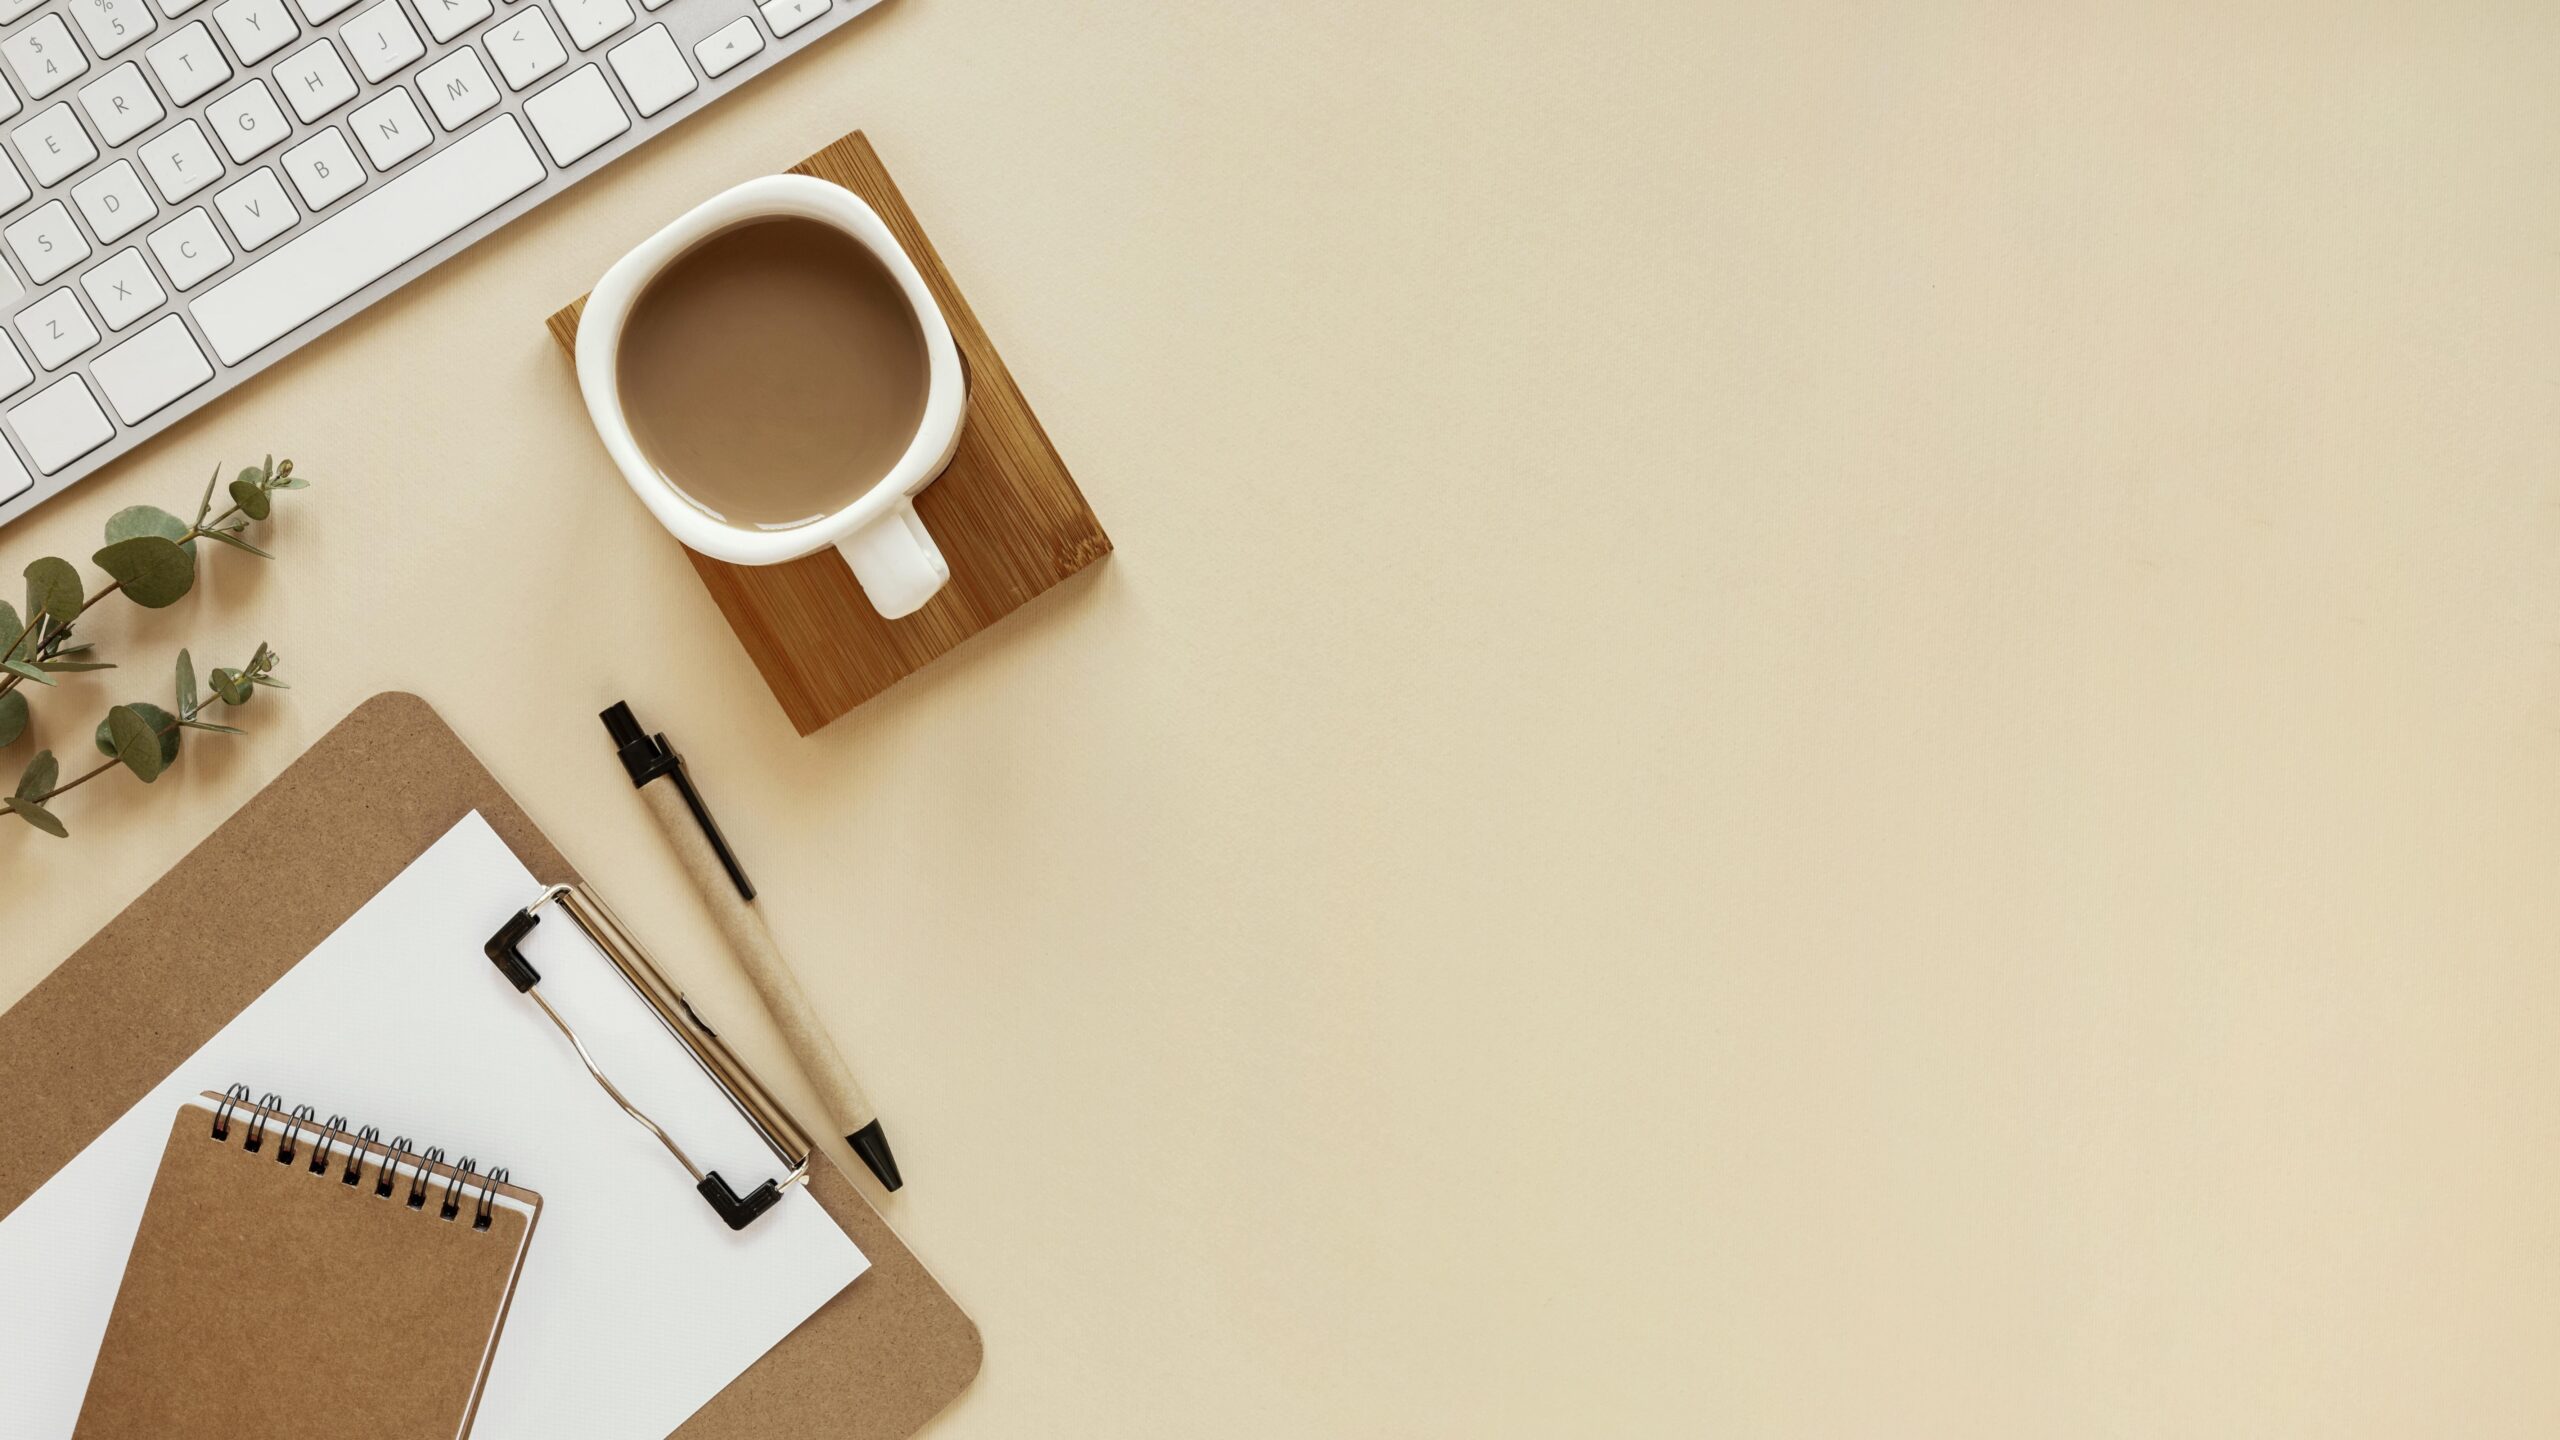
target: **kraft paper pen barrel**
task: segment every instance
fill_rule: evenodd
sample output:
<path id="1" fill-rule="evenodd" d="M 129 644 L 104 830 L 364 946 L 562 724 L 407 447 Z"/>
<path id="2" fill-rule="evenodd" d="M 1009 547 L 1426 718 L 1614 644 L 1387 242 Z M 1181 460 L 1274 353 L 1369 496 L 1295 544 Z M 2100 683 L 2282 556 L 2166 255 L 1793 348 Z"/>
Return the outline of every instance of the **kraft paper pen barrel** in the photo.
<path id="1" fill-rule="evenodd" d="M 836 1130 L 887 1190 L 899 1190 L 903 1180 L 877 1113 L 819 1019 L 782 956 L 755 901 L 757 894 L 692 782 L 682 760 L 662 734 L 652 737 L 641 728 L 627 703 L 618 702 L 600 714 L 623 765 L 705 901 L 760 998 L 829 1111 Z"/>

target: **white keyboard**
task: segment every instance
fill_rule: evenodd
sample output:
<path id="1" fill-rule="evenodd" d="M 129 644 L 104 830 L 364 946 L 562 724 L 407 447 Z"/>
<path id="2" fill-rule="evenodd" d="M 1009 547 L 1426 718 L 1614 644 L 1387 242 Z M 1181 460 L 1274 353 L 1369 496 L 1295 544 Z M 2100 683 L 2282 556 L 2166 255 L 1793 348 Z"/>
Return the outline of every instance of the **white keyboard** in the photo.
<path id="1" fill-rule="evenodd" d="M 307 341 L 876 2 L 855 0 L 0 0 L 0 489 L 3 525 Z"/>

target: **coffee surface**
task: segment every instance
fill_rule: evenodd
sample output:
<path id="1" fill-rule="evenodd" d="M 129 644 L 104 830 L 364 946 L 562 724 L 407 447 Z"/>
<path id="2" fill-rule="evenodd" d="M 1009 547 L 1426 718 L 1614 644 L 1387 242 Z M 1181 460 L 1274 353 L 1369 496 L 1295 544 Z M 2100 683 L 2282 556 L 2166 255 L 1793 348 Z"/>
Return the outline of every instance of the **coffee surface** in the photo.
<path id="1" fill-rule="evenodd" d="M 791 528 L 839 510 L 871 488 L 904 453 L 922 422 L 930 372 L 922 331 L 896 279 L 872 252 L 832 225 L 796 216 L 754 220 L 715 234 L 681 255 L 648 283 L 632 307 L 620 340 L 617 361 L 621 406 L 642 450 L 671 484 L 704 510 L 732 525 L 760 529 Z"/>

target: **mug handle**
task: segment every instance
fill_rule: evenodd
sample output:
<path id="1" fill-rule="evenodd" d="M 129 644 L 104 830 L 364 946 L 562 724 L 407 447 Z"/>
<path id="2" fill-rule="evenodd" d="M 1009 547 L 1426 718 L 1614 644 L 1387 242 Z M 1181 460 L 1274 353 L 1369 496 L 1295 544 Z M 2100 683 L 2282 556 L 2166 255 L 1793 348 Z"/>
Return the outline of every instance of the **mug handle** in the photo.
<path id="1" fill-rule="evenodd" d="M 883 516 L 839 542 L 838 547 L 875 610 L 886 619 L 900 619 L 920 609 L 949 580 L 949 565 L 917 513 L 912 498 L 903 498 Z"/>

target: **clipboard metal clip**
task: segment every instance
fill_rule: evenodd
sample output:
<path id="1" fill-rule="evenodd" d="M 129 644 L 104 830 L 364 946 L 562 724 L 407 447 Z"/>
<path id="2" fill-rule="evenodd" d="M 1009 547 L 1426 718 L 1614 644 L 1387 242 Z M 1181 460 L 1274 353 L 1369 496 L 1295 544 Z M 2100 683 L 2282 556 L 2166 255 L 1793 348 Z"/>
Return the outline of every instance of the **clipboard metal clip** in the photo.
<path id="1" fill-rule="evenodd" d="M 696 1182 L 696 1189 L 732 1230 L 741 1230 L 780 1201 L 784 1192 L 807 1181 L 815 1145 L 766 1088 L 674 988 L 603 902 L 583 885 L 554 884 L 506 922 L 483 950 L 507 981 L 533 1001 L 568 1040 L 587 1070 L 618 1106 L 659 1140 Z M 543 908 L 554 905 L 595 944 L 771 1150 L 781 1171 L 742 1194 L 721 1174 L 701 1168 L 662 1126 L 634 1104 L 599 1067 L 575 1032 L 538 990 L 540 975 L 522 953 L 521 944 L 540 922 Z"/>

